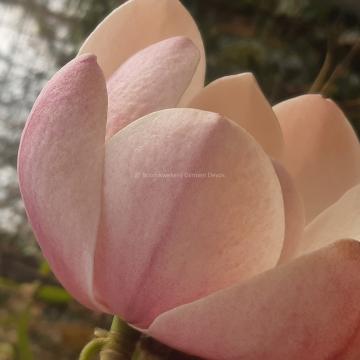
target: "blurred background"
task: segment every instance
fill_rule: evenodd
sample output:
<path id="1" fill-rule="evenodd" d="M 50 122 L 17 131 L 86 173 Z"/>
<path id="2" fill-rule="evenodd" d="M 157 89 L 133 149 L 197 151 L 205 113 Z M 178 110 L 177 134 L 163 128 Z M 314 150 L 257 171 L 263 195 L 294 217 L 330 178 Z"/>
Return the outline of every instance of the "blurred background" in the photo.
<path id="1" fill-rule="evenodd" d="M 76 359 L 80 350 L 90 337 L 95 326 L 108 326 L 109 321 L 107 317 L 89 312 L 76 303 L 57 283 L 47 265 L 43 260 L 27 223 L 17 186 L 16 165 L 17 149 L 22 128 L 34 101 L 45 82 L 63 65 L 73 57 L 84 39 L 102 18 L 123 1 L 117 0 L 0 0 L 0 360 L 64 359 Z M 199 26 L 204 38 L 208 60 L 207 82 L 220 76 L 245 71 L 254 72 L 263 90 L 272 104 L 289 97 L 309 92 L 322 92 L 338 102 L 359 133 L 360 125 L 360 1 L 354 0 L 183 0 L 184 5 L 191 11 Z"/>

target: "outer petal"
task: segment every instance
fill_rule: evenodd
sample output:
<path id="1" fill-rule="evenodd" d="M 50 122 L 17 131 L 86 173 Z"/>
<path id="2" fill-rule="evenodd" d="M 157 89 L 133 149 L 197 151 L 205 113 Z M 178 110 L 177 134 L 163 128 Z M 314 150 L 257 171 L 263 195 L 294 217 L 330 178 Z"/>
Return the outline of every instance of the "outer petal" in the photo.
<path id="1" fill-rule="evenodd" d="M 93 298 L 92 283 L 93 259 L 99 219 L 104 155 L 104 144 L 107 104 L 105 80 L 94 56 L 84 56 L 74 60 L 57 73 L 44 89 L 35 104 L 23 133 L 18 158 L 18 171 L 21 191 L 30 222 L 42 250 L 57 277 L 76 299 L 89 307 L 102 308 Z"/>
<path id="2" fill-rule="evenodd" d="M 176 107 L 181 97 L 191 81 L 199 61 L 199 52 L 196 46 L 189 40 L 183 37 L 176 37 L 174 38 L 166 39 L 147 48 L 134 55 L 113 74 L 108 83 L 109 106 L 108 113 L 107 136 L 111 136 L 132 121 L 151 112 L 167 108 Z"/>
<path id="3" fill-rule="evenodd" d="M 117 9 L 112 12 L 108 17 L 103 20 L 85 42 L 80 50 L 80 54 L 91 52 L 98 56 L 98 61 L 105 74 L 106 78 L 109 78 L 119 66 L 131 56 L 142 49 L 152 44 L 167 38 L 177 36 L 184 36 L 192 40 L 201 52 L 201 59 L 191 84 L 183 97 L 184 104 L 188 100 L 203 87 L 205 74 L 205 54 L 201 36 L 197 27 L 191 16 L 178 0 L 129 0 Z"/>
<path id="4" fill-rule="evenodd" d="M 352 352 L 360 356 L 359 337 L 360 329 L 360 245 L 357 241 L 346 240 L 302 257 L 288 264 L 276 268 L 257 277 L 246 283 L 214 294 L 208 297 L 167 312 L 159 316 L 147 331 L 150 335 L 170 346 L 195 355 L 214 360 L 238 360 L 242 359 L 261 360 L 277 360 L 281 359 L 304 360 L 334 359 Z"/>
<path id="5" fill-rule="evenodd" d="M 285 144 L 285 165 L 295 179 L 296 184 L 304 199 L 306 211 L 307 222 L 311 221 L 317 214 L 340 198 L 346 190 L 360 182 L 360 152 L 359 143 L 353 130 L 342 112 L 333 102 L 318 95 L 304 95 L 281 103 L 275 106 L 274 110 L 279 119 L 284 134 Z"/>
<path id="6" fill-rule="evenodd" d="M 257 143 L 240 127 L 217 114 L 191 109 L 170 109 L 151 114 L 132 123 L 117 134 L 108 142 L 106 151 L 104 233 L 97 247 L 96 266 L 96 282 L 97 292 L 113 312 L 120 315 L 129 322 L 141 328 L 146 328 L 158 314 L 173 307 L 196 299 L 249 277 L 275 265 L 280 254 L 284 232 L 284 213 L 280 186 L 270 160 Z"/>
<path id="7" fill-rule="evenodd" d="M 281 186 L 283 196 L 285 213 L 285 237 L 281 255 L 280 262 L 284 262 L 293 257 L 299 244 L 302 240 L 305 226 L 305 214 L 302 200 L 295 186 L 291 177 L 285 169 L 280 163 L 273 161 L 274 167 L 278 176 Z"/>
<path id="8" fill-rule="evenodd" d="M 237 75 L 224 77 L 216 80 L 208 85 L 190 102 L 189 107 L 211 111 L 219 113 L 231 119 L 247 130 L 263 147 L 268 154 L 272 157 L 277 158 L 281 157 L 283 149 L 283 142 L 281 130 L 279 123 L 270 105 L 267 101 L 258 85 L 254 76 L 250 73 L 246 73 Z"/>
<path id="9" fill-rule="evenodd" d="M 360 185 L 357 186 L 348 191 L 344 196 L 314 219 L 306 228 L 304 238 L 298 250 L 299 253 L 311 251 L 331 243 L 341 237 L 350 237 L 359 241 L 360 241 Z"/>

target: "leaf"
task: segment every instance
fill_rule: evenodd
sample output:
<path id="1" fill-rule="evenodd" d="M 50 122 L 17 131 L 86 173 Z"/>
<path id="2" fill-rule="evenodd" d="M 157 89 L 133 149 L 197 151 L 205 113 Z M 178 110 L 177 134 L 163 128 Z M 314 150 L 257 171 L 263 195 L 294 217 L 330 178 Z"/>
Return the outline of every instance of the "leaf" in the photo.
<path id="1" fill-rule="evenodd" d="M 51 269 L 48 263 L 44 260 L 43 259 L 39 265 L 38 271 L 40 275 L 45 276 L 45 277 L 50 275 L 51 273 Z"/>
<path id="2" fill-rule="evenodd" d="M 18 318 L 17 327 L 17 340 L 18 360 L 34 360 L 33 355 L 30 347 L 30 343 L 28 334 L 30 317 L 30 313 L 28 308 L 21 312 Z"/>
<path id="3" fill-rule="evenodd" d="M 45 285 L 40 287 L 37 292 L 36 297 L 40 300 L 50 304 L 59 305 L 68 304 L 72 299 L 72 298 L 68 292 L 62 288 L 58 286 Z"/>

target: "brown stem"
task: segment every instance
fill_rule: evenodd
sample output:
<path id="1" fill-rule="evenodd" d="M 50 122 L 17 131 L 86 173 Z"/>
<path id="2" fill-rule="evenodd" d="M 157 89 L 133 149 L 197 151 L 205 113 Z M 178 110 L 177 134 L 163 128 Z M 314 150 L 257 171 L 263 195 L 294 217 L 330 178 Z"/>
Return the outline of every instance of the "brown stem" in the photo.
<path id="1" fill-rule="evenodd" d="M 310 94 L 314 93 L 318 93 L 321 89 L 322 88 L 330 70 L 332 62 L 332 54 L 329 46 L 322 66 L 320 70 L 309 91 Z"/>
<path id="2" fill-rule="evenodd" d="M 321 89 L 321 94 L 326 95 L 327 95 L 331 86 L 337 78 L 343 74 L 357 53 L 360 47 L 360 37 L 354 44 L 342 62 L 335 67 L 335 69 L 327 81 Z"/>

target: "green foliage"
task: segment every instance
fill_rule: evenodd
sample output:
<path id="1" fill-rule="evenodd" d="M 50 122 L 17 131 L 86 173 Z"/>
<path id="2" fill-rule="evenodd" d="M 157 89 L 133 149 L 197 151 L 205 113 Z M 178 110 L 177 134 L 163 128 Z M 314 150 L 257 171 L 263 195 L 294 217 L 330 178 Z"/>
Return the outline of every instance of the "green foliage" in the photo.
<path id="1" fill-rule="evenodd" d="M 68 292 L 67 292 L 62 288 L 58 286 L 45 285 L 40 287 L 39 288 L 36 294 L 37 299 L 38 299 L 45 302 L 49 304 L 58 305 L 65 305 L 69 303 L 72 299 Z"/>
<path id="2" fill-rule="evenodd" d="M 44 277 L 47 277 L 51 275 L 51 269 L 48 263 L 44 260 L 42 260 L 39 265 L 39 269 L 38 270 L 40 275 Z"/>
<path id="3" fill-rule="evenodd" d="M 29 329 L 30 313 L 29 308 L 25 308 L 19 315 L 17 322 L 17 344 L 18 360 L 34 360 L 33 355 L 30 346 L 30 342 L 28 333 Z"/>

